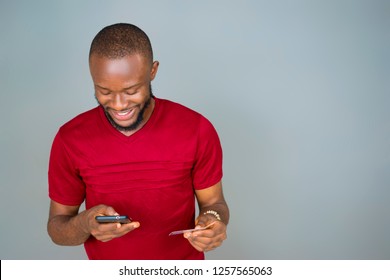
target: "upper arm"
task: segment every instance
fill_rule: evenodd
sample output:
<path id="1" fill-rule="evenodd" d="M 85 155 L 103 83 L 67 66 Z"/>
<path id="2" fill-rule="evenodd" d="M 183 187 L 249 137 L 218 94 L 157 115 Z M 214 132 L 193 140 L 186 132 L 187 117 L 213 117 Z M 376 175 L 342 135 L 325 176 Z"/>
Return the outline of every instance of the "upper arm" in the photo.
<path id="1" fill-rule="evenodd" d="M 221 181 L 216 184 L 208 188 L 197 190 L 195 190 L 196 197 L 200 208 L 207 207 L 211 206 L 215 204 L 226 204 L 223 194 Z"/>
<path id="2" fill-rule="evenodd" d="M 59 203 L 52 200 L 51 200 L 50 204 L 49 217 L 49 222 L 53 217 L 58 216 L 76 216 L 78 213 L 80 206 L 81 205 L 72 206 L 64 205 Z"/>

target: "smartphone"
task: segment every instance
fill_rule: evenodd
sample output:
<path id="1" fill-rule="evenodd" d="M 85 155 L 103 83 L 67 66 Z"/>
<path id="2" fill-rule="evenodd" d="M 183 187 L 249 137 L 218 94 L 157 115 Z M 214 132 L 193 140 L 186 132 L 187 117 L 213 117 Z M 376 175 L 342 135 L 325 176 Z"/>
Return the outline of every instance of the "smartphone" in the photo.
<path id="1" fill-rule="evenodd" d="M 102 223 L 120 223 L 124 224 L 129 223 L 132 221 L 128 216 L 124 215 L 115 215 L 113 216 L 96 216 L 95 218 L 97 222 Z"/>

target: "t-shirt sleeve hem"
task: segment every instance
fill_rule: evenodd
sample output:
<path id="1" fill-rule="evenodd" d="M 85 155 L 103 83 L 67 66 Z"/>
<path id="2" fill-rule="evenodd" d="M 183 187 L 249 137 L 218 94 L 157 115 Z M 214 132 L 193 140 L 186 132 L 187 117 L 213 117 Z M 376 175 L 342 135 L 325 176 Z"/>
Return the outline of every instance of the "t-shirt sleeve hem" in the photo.
<path id="1" fill-rule="evenodd" d="M 62 204 L 68 206 L 76 206 L 80 205 L 85 201 L 83 200 L 72 200 L 60 198 L 54 195 L 50 194 L 49 193 L 49 198 L 54 201 L 60 204 Z"/>
<path id="2" fill-rule="evenodd" d="M 206 183 L 195 186 L 194 187 L 195 190 L 199 190 L 206 189 L 215 185 L 221 181 L 222 179 L 222 174 L 219 176 L 217 176 L 207 182 Z"/>

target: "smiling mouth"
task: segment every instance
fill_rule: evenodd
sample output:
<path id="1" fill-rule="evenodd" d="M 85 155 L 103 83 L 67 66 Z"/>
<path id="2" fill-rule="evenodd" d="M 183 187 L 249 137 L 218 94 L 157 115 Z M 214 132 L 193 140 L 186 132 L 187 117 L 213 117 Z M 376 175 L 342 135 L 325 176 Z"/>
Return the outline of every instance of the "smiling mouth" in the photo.
<path id="1" fill-rule="evenodd" d="M 130 109 L 122 111 L 115 111 L 113 110 L 111 111 L 113 116 L 116 119 L 120 121 L 124 120 L 128 120 L 128 119 L 133 117 L 135 110 L 135 108 L 131 108 L 133 109 Z"/>

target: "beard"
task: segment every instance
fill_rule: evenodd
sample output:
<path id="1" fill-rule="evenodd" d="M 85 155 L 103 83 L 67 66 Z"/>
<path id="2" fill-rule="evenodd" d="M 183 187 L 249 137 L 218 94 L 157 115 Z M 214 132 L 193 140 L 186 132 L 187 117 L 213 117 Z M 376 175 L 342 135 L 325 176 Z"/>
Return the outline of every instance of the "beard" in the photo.
<path id="1" fill-rule="evenodd" d="M 119 131 L 126 132 L 132 131 L 136 130 L 140 126 L 144 119 L 144 115 L 146 110 L 150 105 L 151 101 L 154 96 L 150 86 L 150 91 L 149 96 L 144 105 L 141 109 L 139 113 L 135 122 L 128 126 L 122 126 L 116 123 L 109 113 L 106 107 L 104 107 L 97 99 L 95 95 L 95 98 L 99 105 L 103 107 L 106 116 L 108 120 L 113 127 Z"/>

